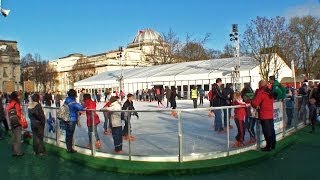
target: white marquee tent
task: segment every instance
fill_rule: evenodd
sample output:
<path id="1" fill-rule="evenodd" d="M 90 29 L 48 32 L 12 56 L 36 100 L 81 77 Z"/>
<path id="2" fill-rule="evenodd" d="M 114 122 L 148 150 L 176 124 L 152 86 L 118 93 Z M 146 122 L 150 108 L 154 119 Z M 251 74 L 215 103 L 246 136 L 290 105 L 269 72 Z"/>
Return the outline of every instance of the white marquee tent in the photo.
<path id="1" fill-rule="evenodd" d="M 118 91 L 120 84 L 118 80 L 122 73 L 124 78 L 123 83 L 123 90 L 128 93 L 133 93 L 137 90 L 149 88 L 157 85 L 164 86 L 175 86 L 180 94 L 186 97 L 188 97 L 192 85 L 202 86 L 207 92 L 209 89 L 209 85 L 214 83 L 217 78 L 221 78 L 224 84 L 227 83 L 237 83 L 243 87 L 244 83 L 251 83 L 253 88 L 257 88 L 257 84 L 260 79 L 259 70 L 259 65 L 256 60 L 250 57 L 241 57 L 239 58 L 233 58 L 215 59 L 169 64 L 146 67 L 127 69 L 103 72 L 92 77 L 76 82 L 74 87 L 77 89 L 87 89 L 91 92 L 96 89 L 104 91 L 107 87 Z M 284 62 L 278 74 L 278 79 L 280 80 L 284 77 L 292 77 L 292 71 Z M 234 67 L 240 62 L 240 78 L 234 78 Z M 278 56 L 275 57 L 279 59 L 283 62 Z"/>

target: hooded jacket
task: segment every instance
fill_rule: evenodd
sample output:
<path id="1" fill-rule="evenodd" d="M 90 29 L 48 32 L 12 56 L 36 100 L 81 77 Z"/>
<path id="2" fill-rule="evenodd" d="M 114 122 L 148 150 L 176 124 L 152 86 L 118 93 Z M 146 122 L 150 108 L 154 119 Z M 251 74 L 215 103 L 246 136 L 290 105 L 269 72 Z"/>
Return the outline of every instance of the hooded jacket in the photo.
<path id="1" fill-rule="evenodd" d="M 259 107 L 258 115 L 260 120 L 273 120 L 274 116 L 274 109 L 273 107 L 274 99 L 270 91 L 269 93 L 268 87 L 265 86 L 258 89 L 254 98 L 251 102 L 252 107 L 254 108 L 258 108 Z"/>
<path id="2" fill-rule="evenodd" d="M 74 122 L 78 120 L 78 113 L 79 111 L 83 111 L 84 109 L 82 105 L 78 103 L 77 103 L 75 98 L 67 97 L 64 103 L 65 104 L 69 104 L 68 107 L 69 105 L 70 115 L 70 121 Z"/>
<path id="3" fill-rule="evenodd" d="M 98 114 L 94 111 L 86 111 L 87 122 L 87 126 L 90 127 L 91 127 L 93 122 L 92 121 L 92 113 L 94 113 L 94 125 L 96 125 L 100 123 L 100 120 Z M 95 102 L 90 99 L 86 99 L 83 104 L 84 108 L 92 110 L 96 110 L 96 102 Z"/>
<path id="4" fill-rule="evenodd" d="M 111 102 L 110 107 L 104 107 L 108 110 L 111 111 L 110 113 L 109 111 L 112 125 L 112 127 L 118 127 L 122 126 L 121 116 L 121 112 L 112 112 L 113 111 L 120 111 L 121 109 L 121 104 L 117 101 L 116 101 L 112 103 Z"/>
<path id="5" fill-rule="evenodd" d="M 43 125 L 45 124 L 45 116 L 44 112 L 40 103 L 36 102 L 32 102 L 28 104 L 28 116 L 31 122 L 31 124 L 35 123 L 39 123 Z"/>

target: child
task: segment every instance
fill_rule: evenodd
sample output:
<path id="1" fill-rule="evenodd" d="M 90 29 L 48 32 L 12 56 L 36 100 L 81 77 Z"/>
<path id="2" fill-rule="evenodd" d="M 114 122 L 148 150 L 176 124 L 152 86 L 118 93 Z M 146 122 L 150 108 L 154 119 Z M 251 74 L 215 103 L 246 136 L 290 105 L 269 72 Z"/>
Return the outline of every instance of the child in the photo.
<path id="1" fill-rule="evenodd" d="M 234 114 L 234 119 L 237 126 L 238 132 L 237 137 L 236 135 L 236 140 L 234 144 L 234 147 L 240 147 L 244 145 L 244 141 L 245 129 L 244 123 L 246 114 L 246 106 L 245 102 L 243 102 L 240 92 L 235 92 L 234 97 L 234 105 L 241 105 L 244 107 L 236 108 L 235 107 Z"/>
<path id="2" fill-rule="evenodd" d="M 311 129 L 310 133 L 314 133 L 315 131 L 316 121 L 317 117 L 317 113 L 316 100 L 313 98 L 312 97 L 309 101 L 310 105 L 309 103 L 309 118 L 311 122 L 312 126 L 312 131 Z"/>
<path id="3" fill-rule="evenodd" d="M 87 145 L 87 148 L 91 148 L 91 134 L 93 130 L 94 129 L 96 141 L 95 145 L 97 149 L 101 148 L 101 144 L 97 130 L 97 126 L 100 122 L 99 116 L 98 116 L 96 112 L 92 111 L 86 111 L 87 122 L 88 130 L 89 141 L 89 145 Z M 84 108 L 89 109 L 95 110 L 96 108 L 96 102 L 92 101 L 91 96 L 90 94 L 85 94 L 83 95 L 83 99 L 84 103 L 83 104 Z M 93 125 L 94 122 L 94 127 L 92 127 Z M 94 120 L 92 119 L 93 117 L 94 119 Z M 93 115 L 94 117 L 91 116 Z"/>
<path id="4" fill-rule="evenodd" d="M 293 118 L 294 100 L 294 97 L 291 90 L 288 90 L 287 97 L 285 100 L 286 110 L 287 119 L 286 128 L 287 128 L 291 127 L 291 123 Z"/>
<path id="5" fill-rule="evenodd" d="M 122 153 L 122 125 L 121 116 L 121 112 L 110 112 L 110 118 L 112 126 L 112 134 L 114 142 L 114 144 L 115 150 L 114 148 L 115 153 L 119 154 Z M 107 110 L 112 111 L 120 111 L 121 109 L 121 105 L 119 101 L 119 97 L 118 96 L 114 96 L 110 98 L 110 107 L 106 107 Z"/>
<path id="6" fill-rule="evenodd" d="M 135 139 L 135 137 L 131 135 L 130 136 L 128 135 L 129 129 L 129 125 L 131 128 L 131 124 L 129 124 L 129 122 L 131 118 L 131 112 L 122 112 L 121 115 L 121 119 L 125 121 L 125 125 L 123 129 L 122 135 L 123 135 L 124 140 L 129 140 L 134 141 Z M 135 110 L 135 109 L 133 105 L 133 95 L 129 93 L 127 96 L 127 100 L 126 101 L 123 105 L 122 110 Z M 135 115 L 138 119 L 139 117 L 137 111 L 132 114 Z"/>

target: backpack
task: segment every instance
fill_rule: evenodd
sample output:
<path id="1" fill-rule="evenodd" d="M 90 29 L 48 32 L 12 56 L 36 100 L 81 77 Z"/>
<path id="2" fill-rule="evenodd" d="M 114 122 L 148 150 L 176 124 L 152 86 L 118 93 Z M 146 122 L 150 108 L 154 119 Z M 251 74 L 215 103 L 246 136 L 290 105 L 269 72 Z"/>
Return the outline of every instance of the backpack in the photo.
<path id="1" fill-rule="evenodd" d="M 74 103 L 76 102 L 71 102 L 68 104 L 63 104 L 57 111 L 57 118 L 62 121 L 69 122 L 71 120 L 70 111 L 69 105 L 73 103 Z"/>
<path id="2" fill-rule="evenodd" d="M 8 112 L 8 116 L 11 127 L 13 129 L 17 127 L 21 126 L 19 117 L 18 117 L 16 108 L 15 107 L 16 103 L 15 103 L 13 108 L 11 108 Z"/>

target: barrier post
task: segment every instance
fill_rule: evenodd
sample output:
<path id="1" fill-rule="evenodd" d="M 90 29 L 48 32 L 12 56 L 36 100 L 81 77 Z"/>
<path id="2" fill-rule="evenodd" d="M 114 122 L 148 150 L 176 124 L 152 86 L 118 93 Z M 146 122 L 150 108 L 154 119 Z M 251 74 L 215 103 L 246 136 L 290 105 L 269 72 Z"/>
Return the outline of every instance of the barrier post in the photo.
<path id="1" fill-rule="evenodd" d="M 60 120 L 59 120 L 56 118 L 55 127 L 56 133 L 55 131 L 56 135 L 55 133 L 56 137 L 56 146 L 58 146 L 59 148 L 60 143 L 60 139 L 59 141 L 60 135 Z M 55 109 L 55 114 L 57 115 L 57 109 Z M 58 116 L 55 116 L 55 118 L 56 117 Z"/>
<path id="2" fill-rule="evenodd" d="M 128 151 L 129 159 L 130 162 L 132 157 L 131 152 L 131 138 L 132 140 L 131 135 L 131 116 L 128 116 L 127 121 L 128 119 L 128 148 L 129 148 L 128 150 L 129 152 Z M 129 113 L 131 114 L 133 112 L 129 111 L 131 112 L 126 112 Z"/>
<path id="3" fill-rule="evenodd" d="M 179 146 L 179 162 L 183 162 L 183 137 L 182 126 L 181 111 L 182 110 L 178 111 L 178 130 Z"/>
<path id="4" fill-rule="evenodd" d="M 92 125 L 91 130 L 91 152 L 92 156 L 95 156 L 96 150 L 95 141 L 96 143 L 95 133 L 95 129 L 94 116 L 94 112 L 92 109 L 91 114 L 91 118 L 92 122 L 91 127 Z"/>
<path id="5" fill-rule="evenodd" d="M 227 110 L 226 116 L 227 114 L 227 126 L 226 124 L 227 128 L 227 156 L 229 156 L 230 146 L 230 132 L 229 121 L 230 123 L 229 114 L 229 109 L 228 106 L 226 110 Z"/>

